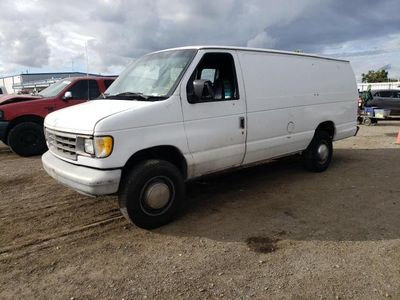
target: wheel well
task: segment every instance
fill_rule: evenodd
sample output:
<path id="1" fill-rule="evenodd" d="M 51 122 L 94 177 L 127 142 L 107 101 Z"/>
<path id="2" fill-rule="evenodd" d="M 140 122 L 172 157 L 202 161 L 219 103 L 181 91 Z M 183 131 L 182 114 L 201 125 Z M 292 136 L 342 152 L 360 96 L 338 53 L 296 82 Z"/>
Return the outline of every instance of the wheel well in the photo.
<path id="1" fill-rule="evenodd" d="M 7 140 L 10 130 L 18 124 L 25 122 L 33 122 L 43 126 L 44 120 L 42 117 L 34 115 L 23 115 L 25 116 L 20 116 L 12 120 L 9 125 L 7 131 L 5 135 L 5 139 Z"/>
<path id="2" fill-rule="evenodd" d="M 317 128 L 316 131 L 323 131 L 327 132 L 332 139 L 334 139 L 333 138 L 335 134 L 335 126 L 333 122 L 331 121 L 325 121 L 327 122 L 320 123 Z"/>
<path id="3" fill-rule="evenodd" d="M 176 147 L 172 146 L 157 146 L 141 150 L 137 152 L 129 158 L 123 169 L 123 173 L 122 175 L 135 165 L 145 160 L 152 159 L 158 159 L 167 161 L 171 163 L 177 167 L 181 172 L 183 177 L 187 179 L 187 164 L 185 159 L 182 153 Z"/>

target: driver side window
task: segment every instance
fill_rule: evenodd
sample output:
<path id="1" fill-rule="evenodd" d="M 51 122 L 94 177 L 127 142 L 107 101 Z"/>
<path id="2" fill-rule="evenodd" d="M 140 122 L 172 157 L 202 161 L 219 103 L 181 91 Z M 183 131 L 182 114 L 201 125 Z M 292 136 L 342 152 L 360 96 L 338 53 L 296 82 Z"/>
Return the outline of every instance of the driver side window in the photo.
<path id="1" fill-rule="evenodd" d="M 388 98 L 392 96 L 391 93 L 391 91 L 381 91 L 380 93 L 380 97 Z"/>
<path id="2" fill-rule="evenodd" d="M 206 53 L 201 60 L 190 78 L 186 88 L 187 91 L 188 103 L 194 103 L 216 101 L 220 101 L 235 100 L 239 99 L 239 95 L 234 62 L 232 55 L 228 53 Z M 195 95 L 193 82 L 196 80 L 203 80 L 208 88 L 204 90 L 204 94 L 200 99 Z"/>
<path id="3" fill-rule="evenodd" d="M 72 95 L 72 99 L 79 100 L 89 100 L 97 98 L 100 94 L 100 93 L 97 82 L 94 80 L 80 80 L 68 91 L 70 91 Z"/>

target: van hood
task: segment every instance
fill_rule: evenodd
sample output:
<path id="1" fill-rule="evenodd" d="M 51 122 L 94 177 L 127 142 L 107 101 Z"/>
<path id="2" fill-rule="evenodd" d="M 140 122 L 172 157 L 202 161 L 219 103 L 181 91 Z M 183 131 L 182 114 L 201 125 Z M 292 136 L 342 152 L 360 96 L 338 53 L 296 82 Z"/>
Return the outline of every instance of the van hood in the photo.
<path id="1" fill-rule="evenodd" d="M 11 103 L 28 101 L 38 99 L 42 99 L 42 97 L 40 96 L 22 95 L 12 94 L 8 94 L 10 95 L 5 95 L 0 97 L 0 105 L 8 104 Z"/>
<path id="2" fill-rule="evenodd" d="M 138 101 L 130 100 L 95 100 L 76 105 L 56 111 L 46 116 L 44 125 L 51 129 L 68 132 L 84 134 L 88 134 L 90 135 L 94 133 L 94 129 L 97 123 L 103 119 L 115 114 L 131 109 L 140 109 L 152 105 L 153 102 Z"/>

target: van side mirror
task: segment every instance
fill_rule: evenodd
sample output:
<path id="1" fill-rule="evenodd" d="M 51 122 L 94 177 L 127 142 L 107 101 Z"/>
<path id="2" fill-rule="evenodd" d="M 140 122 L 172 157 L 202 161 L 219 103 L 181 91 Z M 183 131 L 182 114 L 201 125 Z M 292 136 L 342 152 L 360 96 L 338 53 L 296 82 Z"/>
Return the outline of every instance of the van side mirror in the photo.
<path id="1" fill-rule="evenodd" d="M 72 99 L 72 93 L 70 91 L 66 91 L 63 97 L 62 98 L 63 100 L 67 100 Z"/>
<path id="2" fill-rule="evenodd" d="M 193 81 L 194 97 L 195 98 L 193 102 L 197 102 L 200 100 L 208 100 L 213 99 L 213 90 L 211 81 L 207 80 L 204 80 L 198 79 Z"/>

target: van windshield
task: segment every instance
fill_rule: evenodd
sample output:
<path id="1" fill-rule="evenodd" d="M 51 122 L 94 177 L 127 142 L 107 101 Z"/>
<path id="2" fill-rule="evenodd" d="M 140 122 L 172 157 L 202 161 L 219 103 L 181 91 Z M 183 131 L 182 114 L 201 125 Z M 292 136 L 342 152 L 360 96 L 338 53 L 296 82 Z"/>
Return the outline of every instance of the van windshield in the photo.
<path id="1" fill-rule="evenodd" d="M 146 55 L 131 64 L 106 91 L 105 98 L 109 99 L 136 100 L 160 100 L 168 98 L 174 91 L 180 80 L 185 70 L 192 60 L 196 53 L 195 49 L 187 49 L 183 50 L 173 50 Z"/>
<path id="2" fill-rule="evenodd" d="M 71 83 L 71 81 L 69 80 L 61 80 L 57 82 L 42 90 L 39 94 L 40 96 L 45 97 L 53 97 L 59 94 L 65 87 Z"/>

